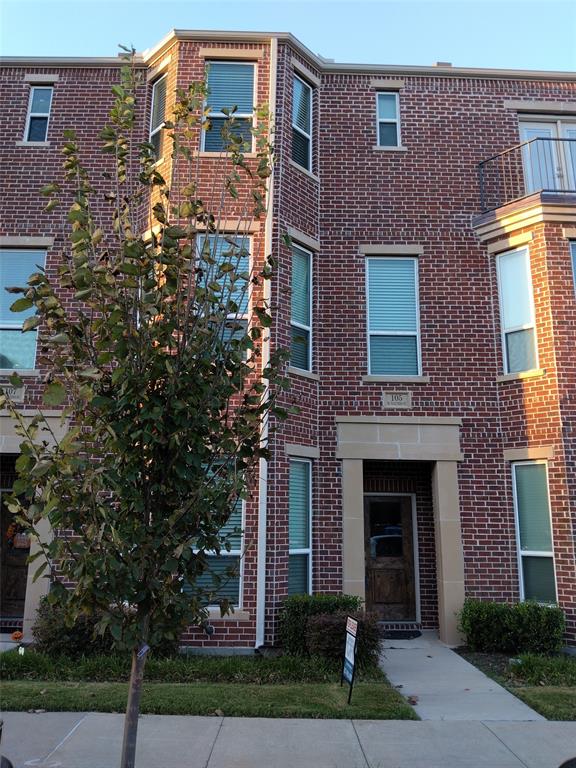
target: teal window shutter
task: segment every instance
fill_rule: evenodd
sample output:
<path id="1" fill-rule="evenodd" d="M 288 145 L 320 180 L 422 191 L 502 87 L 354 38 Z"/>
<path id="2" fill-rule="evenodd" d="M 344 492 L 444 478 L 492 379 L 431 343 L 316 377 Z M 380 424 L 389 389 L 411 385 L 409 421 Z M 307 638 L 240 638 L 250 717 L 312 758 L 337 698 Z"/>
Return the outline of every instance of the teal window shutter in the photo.
<path id="1" fill-rule="evenodd" d="M 309 572 L 311 551 L 310 532 L 311 512 L 310 503 L 311 481 L 311 465 L 310 461 L 291 460 L 289 464 L 289 561 L 288 590 L 289 594 L 310 593 Z"/>
<path id="2" fill-rule="evenodd" d="M 290 365 L 305 370 L 311 370 L 311 302 L 312 276 L 311 272 L 312 260 L 311 254 L 296 246 L 292 246 L 291 307 L 291 332 Z"/>
<path id="3" fill-rule="evenodd" d="M 557 602 L 554 568 L 553 549 L 546 467 L 544 463 L 533 462 L 514 464 L 514 474 L 518 535 L 522 575 L 523 599 L 547 603 Z"/>
<path id="4" fill-rule="evenodd" d="M 254 65 L 250 63 L 228 62 L 209 62 L 207 81 L 208 90 L 207 103 L 209 110 L 209 117 L 210 129 L 203 132 L 203 151 L 220 152 L 226 150 L 226 143 L 222 130 L 226 123 L 227 117 L 222 110 L 231 111 L 235 108 L 233 134 L 239 136 L 243 139 L 245 152 L 252 148 L 252 119 L 254 107 Z"/>
<path id="5" fill-rule="evenodd" d="M 17 313 L 10 311 L 10 306 L 23 295 L 19 294 L 6 293 L 5 287 L 25 287 L 31 274 L 43 270 L 46 256 L 45 251 L 11 250 L 0 250 L 0 368 L 9 369 L 34 369 L 36 356 L 37 334 L 35 330 L 22 333 L 22 325 L 25 319 L 35 314 L 35 307 Z"/>
<path id="6" fill-rule="evenodd" d="M 368 294 L 369 372 L 373 375 L 419 375 L 418 346 L 417 259 L 411 258 L 378 257 L 367 259 Z"/>

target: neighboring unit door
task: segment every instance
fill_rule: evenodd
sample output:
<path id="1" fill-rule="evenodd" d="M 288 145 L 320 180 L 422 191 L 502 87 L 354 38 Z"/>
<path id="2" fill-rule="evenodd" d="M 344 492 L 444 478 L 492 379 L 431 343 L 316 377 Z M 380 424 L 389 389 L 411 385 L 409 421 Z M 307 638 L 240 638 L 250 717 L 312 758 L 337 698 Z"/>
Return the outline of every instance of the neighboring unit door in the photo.
<path id="1" fill-rule="evenodd" d="M 11 620 L 21 621 L 23 616 L 27 583 L 28 564 L 27 560 L 30 553 L 30 539 L 22 533 L 20 526 L 15 523 L 13 515 L 8 509 L 5 502 L 15 478 L 13 456 L 1 455 L 2 466 L 0 474 L 0 618 L 4 627 L 11 627 Z"/>
<path id="2" fill-rule="evenodd" d="M 416 604 L 413 525 L 412 520 L 412 498 L 407 496 L 393 496 L 365 495 L 364 500 L 366 583 L 366 609 L 379 615 L 382 620 L 393 621 L 416 621 Z"/>

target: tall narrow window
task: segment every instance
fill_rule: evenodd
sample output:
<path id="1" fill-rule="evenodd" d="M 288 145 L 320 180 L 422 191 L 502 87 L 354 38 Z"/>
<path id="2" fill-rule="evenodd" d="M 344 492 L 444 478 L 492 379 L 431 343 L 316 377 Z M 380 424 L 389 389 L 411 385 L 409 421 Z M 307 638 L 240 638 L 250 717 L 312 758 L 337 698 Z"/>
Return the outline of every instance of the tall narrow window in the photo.
<path id="1" fill-rule="evenodd" d="M 25 141 L 30 142 L 43 142 L 47 141 L 48 129 L 51 106 L 53 94 L 53 88 L 48 86 L 31 87 L 27 119 L 25 133 Z"/>
<path id="2" fill-rule="evenodd" d="M 294 459 L 289 462 L 289 559 L 288 594 L 309 594 L 311 590 L 311 461 L 302 459 Z"/>
<path id="3" fill-rule="evenodd" d="M 513 373 L 537 368 L 537 356 L 533 296 L 529 254 L 527 247 L 502 254 L 498 257 L 498 270 L 503 351 L 505 373 Z"/>
<path id="4" fill-rule="evenodd" d="M 545 462 L 513 463 L 514 492 L 519 560 L 521 600 L 534 600 L 545 603 L 555 603 L 557 599 L 554 565 L 550 510 L 548 496 L 547 469 Z"/>
<path id="5" fill-rule="evenodd" d="M 576 292 L 576 241 L 572 241 L 570 244 L 571 252 L 572 267 L 573 275 L 573 279 L 575 290 Z"/>
<path id="6" fill-rule="evenodd" d="M 227 523 L 223 526 L 220 532 L 222 536 L 229 535 L 230 550 L 222 549 L 219 555 L 213 554 L 208 556 L 208 568 L 196 581 L 196 585 L 205 590 L 212 592 L 214 596 L 214 604 L 223 599 L 227 599 L 231 605 L 236 607 L 240 606 L 242 590 L 241 578 L 242 536 L 243 519 L 243 501 L 239 499 L 236 503 Z M 188 594 L 192 594 L 193 590 L 189 584 L 185 583 L 182 590 Z"/>
<path id="7" fill-rule="evenodd" d="M 292 249 L 291 307 L 291 332 L 290 365 L 297 368 L 310 371 L 312 367 L 311 352 L 312 330 L 312 254 L 298 246 L 294 245 Z"/>
<path id="8" fill-rule="evenodd" d="M 312 172 L 312 88 L 295 74 L 293 81 L 292 139 L 292 160 L 307 170 Z"/>
<path id="9" fill-rule="evenodd" d="M 367 268 L 369 367 L 369 373 L 373 375 L 420 375 L 419 355 L 418 278 L 418 268 L 417 259 L 413 257 L 378 257 L 367 259 Z"/>
<path id="10" fill-rule="evenodd" d="M 165 123 L 166 99 L 167 77 L 165 74 L 164 76 L 155 81 L 152 87 L 152 100 L 151 111 L 150 134 L 149 141 L 153 145 L 156 158 L 159 159 L 163 156 L 163 140 L 164 134 L 163 130 Z"/>
<path id="11" fill-rule="evenodd" d="M 31 307 L 25 311 L 16 313 L 10 310 L 10 306 L 23 295 L 9 293 L 5 292 L 6 287 L 21 287 L 25 286 L 30 275 L 44 268 L 45 258 L 45 251 L 11 250 L 0 250 L 0 369 L 17 370 L 15 369 L 30 370 L 35 368 L 37 337 L 37 330 L 22 332 L 23 322 L 35 313 L 35 308 Z"/>
<path id="12" fill-rule="evenodd" d="M 242 138 L 245 151 L 252 151 L 252 131 L 254 107 L 254 90 L 255 68 L 253 63 L 223 62 L 208 62 L 208 72 L 207 76 L 208 94 L 207 98 L 209 130 L 202 131 L 202 150 L 207 151 L 220 152 L 226 150 L 231 138 L 226 136 L 226 124 L 233 110 L 234 124 L 230 129 L 231 135 Z"/>
<path id="13" fill-rule="evenodd" d="M 399 99 L 398 93 L 382 92 L 376 93 L 377 103 L 377 140 L 378 146 L 385 147 L 395 147 L 400 145 Z"/>

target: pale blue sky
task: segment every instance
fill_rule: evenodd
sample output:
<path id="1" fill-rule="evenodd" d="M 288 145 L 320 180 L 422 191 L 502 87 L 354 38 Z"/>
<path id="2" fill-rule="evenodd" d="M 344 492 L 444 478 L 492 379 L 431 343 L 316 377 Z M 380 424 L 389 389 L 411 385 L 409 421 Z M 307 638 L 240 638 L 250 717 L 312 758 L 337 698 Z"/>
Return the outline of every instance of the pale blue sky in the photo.
<path id="1" fill-rule="evenodd" d="M 0 54 L 5 55 L 69 55 L 104 56 L 117 55 L 117 43 L 132 44 L 139 51 L 155 45 L 171 28 L 276 31 L 290 31 L 313 51 L 342 62 L 429 65 L 437 61 L 449 61 L 458 66 L 567 70 L 576 70 L 576 3 L 570 0 L 461 0 L 454 2 L 399 0 L 331 0 L 261 0 L 257 2 L 206 0 L 0 0 Z"/>

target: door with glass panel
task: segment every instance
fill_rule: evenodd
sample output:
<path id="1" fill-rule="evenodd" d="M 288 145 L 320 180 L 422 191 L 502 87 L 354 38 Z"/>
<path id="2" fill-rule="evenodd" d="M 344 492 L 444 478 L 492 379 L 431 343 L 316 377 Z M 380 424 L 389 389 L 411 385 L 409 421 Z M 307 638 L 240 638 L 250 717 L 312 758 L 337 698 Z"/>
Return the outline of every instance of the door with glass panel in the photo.
<path id="1" fill-rule="evenodd" d="M 416 607 L 414 545 L 414 535 L 412 517 L 412 498 L 408 496 L 391 496 L 367 494 L 364 499 L 365 562 L 366 566 L 366 609 L 377 614 L 382 620 L 393 621 L 413 621 L 417 620 Z"/>
<path id="2" fill-rule="evenodd" d="M 576 137 L 576 124 L 544 121 L 540 122 L 523 122 L 520 126 L 521 141 L 525 142 L 522 151 L 526 195 L 541 190 L 554 191 L 568 191 L 575 190 L 576 170 L 576 141 L 572 142 Z"/>

